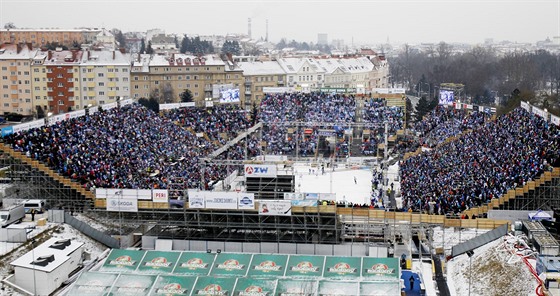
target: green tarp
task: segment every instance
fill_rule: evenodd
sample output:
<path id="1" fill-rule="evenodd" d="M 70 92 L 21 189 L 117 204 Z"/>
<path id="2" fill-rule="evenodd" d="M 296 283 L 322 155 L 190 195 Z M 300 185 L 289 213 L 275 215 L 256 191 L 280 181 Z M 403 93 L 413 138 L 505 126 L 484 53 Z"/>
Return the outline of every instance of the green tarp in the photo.
<path id="1" fill-rule="evenodd" d="M 314 280 L 301 280 L 283 279 L 279 279 L 276 290 L 276 296 L 313 296 L 317 295 L 318 286 L 318 282 Z"/>
<path id="2" fill-rule="evenodd" d="M 210 271 L 216 255 L 215 254 L 198 252 L 183 252 L 180 257 L 173 271 L 173 274 L 180 275 L 185 275 L 204 276 L 208 275 Z"/>
<path id="3" fill-rule="evenodd" d="M 118 275 L 116 274 L 111 274 L 96 272 L 87 272 L 81 274 L 74 285 L 66 295 L 73 296 L 96 296 L 107 295 L 111 287 L 116 279 Z"/>
<path id="4" fill-rule="evenodd" d="M 285 276 L 290 277 L 298 278 L 299 277 L 321 277 L 323 272 L 323 268 L 325 260 L 325 256 L 316 256 L 294 255 L 290 255 Z"/>
<path id="5" fill-rule="evenodd" d="M 249 267 L 251 260 L 252 254 L 230 253 L 221 253 L 217 255 L 211 270 L 210 275 L 215 276 L 233 276 L 240 277 L 245 276 Z"/>
<path id="6" fill-rule="evenodd" d="M 157 279 L 154 286 L 151 291 L 149 296 L 158 296 L 162 295 L 169 296 L 181 296 L 190 295 L 193 289 L 194 285 L 196 281 L 196 277 L 182 276 L 166 276 L 160 275 Z"/>
<path id="7" fill-rule="evenodd" d="M 255 279 L 249 278 L 238 278 L 234 291 L 234 296 L 275 296 L 276 284 L 277 284 L 276 280 Z"/>
<path id="8" fill-rule="evenodd" d="M 173 270 L 178 260 L 180 253 L 178 252 L 148 251 L 143 258 L 141 263 L 138 268 L 138 273 L 149 274 L 170 274 Z"/>
<path id="9" fill-rule="evenodd" d="M 333 281 L 323 280 L 319 282 L 318 295 L 328 295 L 353 296 L 358 295 L 359 287 L 359 282 L 339 281 Z"/>
<path id="10" fill-rule="evenodd" d="M 325 261 L 325 265 L 323 273 L 323 277 L 327 278 L 346 279 L 358 279 L 361 275 L 361 257 L 333 257 L 327 256 Z"/>
<path id="11" fill-rule="evenodd" d="M 100 271 L 109 272 L 131 272 L 135 270 L 139 265 L 146 251 L 129 250 L 113 249 L 107 258 L 104 264 L 100 269 Z"/>
<path id="12" fill-rule="evenodd" d="M 156 275 L 139 275 L 121 274 L 117 280 L 114 284 L 109 295 L 112 296 L 130 296 L 147 295 L 149 292 L 156 278 Z"/>
<path id="13" fill-rule="evenodd" d="M 399 281 L 400 275 L 399 263 L 397 258 L 385 258 L 363 257 L 362 266 L 362 276 L 365 280 L 372 281 Z"/>
<path id="14" fill-rule="evenodd" d="M 247 276 L 251 278 L 283 277 L 286 268 L 288 259 L 288 255 L 264 254 L 254 254 L 250 265 Z"/>
<path id="15" fill-rule="evenodd" d="M 208 277 L 198 277 L 198 278 L 191 296 L 199 295 L 224 296 L 228 295 L 229 296 L 233 295 L 233 291 L 237 278 L 230 278 Z"/>

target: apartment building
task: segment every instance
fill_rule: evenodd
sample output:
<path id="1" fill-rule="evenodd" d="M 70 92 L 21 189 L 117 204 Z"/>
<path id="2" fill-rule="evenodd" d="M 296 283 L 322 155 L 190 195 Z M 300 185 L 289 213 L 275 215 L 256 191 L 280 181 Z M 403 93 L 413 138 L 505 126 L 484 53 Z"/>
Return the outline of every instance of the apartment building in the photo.
<path id="1" fill-rule="evenodd" d="M 0 101 L 0 110 L 2 114 L 12 112 L 27 115 L 33 115 L 32 98 L 32 85 L 31 66 L 32 60 L 37 51 L 29 44 L 4 44 L 0 46 L 0 88 L 1 92 Z"/>
<path id="2" fill-rule="evenodd" d="M 4 28 L 0 30 L 0 43 L 10 43 L 14 44 L 25 43 L 30 43 L 34 48 L 43 46 L 49 43 L 57 43 L 71 48 L 74 43 L 82 44 L 94 41 L 96 35 L 100 33 L 101 29 L 94 28 L 92 29 L 4 29 Z"/>
<path id="3" fill-rule="evenodd" d="M 76 109 L 84 108 L 89 105 L 96 106 L 114 102 L 118 99 L 128 99 L 130 96 L 130 70 L 131 68 L 128 57 L 119 51 L 98 51 L 86 50 L 82 55 L 79 63 L 80 81 L 80 90 L 81 98 L 75 98 Z"/>
<path id="4" fill-rule="evenodd" d="M 47 51 L 42 65 L 36 64 L 32 65 L 34 76 L 34 81 L 41 80 L 36 84 L 34 84 L 34 107 L 41 106 L 45 113 L 49 113 L 57 114 L 69 112 L 80 108 L 80 65 L 83 52 L 78 50 L 67 51 L 61 50 Z M 46 87 L 47 101 L 44 100 L 44 93 L 45 83 Z M 37 87 L 41 88 L 40 93 L 35 93 Z M 42 82 L 46 77 L 46 83 Z M 40 56 L 44 56 L 44 51 Z M 40 72 L 35 70 L 40 68 Z M 38 59 L 33 60 L 38 62 Z"/>
<path id="5" fill-rule="evenodd" d="M 241 69 L 231 62 L 221 60 L 218 56 L 211 55 L 199 56 L 195 56 L 183 54 L 172 54 L 170 55 L 135 55 L 131 72 L 131 97 L 136 99 L 143 98 L 148 98 L 153 94 L 157 93 L 161 96 L 163 92 L 167 93 L 172 92 L 174 96 L 168 101 L 161 101 L 167 103 L 178 102 L 180 93 L 187 89 L 191 91 L 194 101 L 202 105 L 206 99 L 212 99 L 214 86 L 230 84 L 235 88 L 241 88 L 243 85 L 243 74 Z M 244 97 L 241 91 L 240 101 L 244 104 Z"/>
<path id="6" fill-rule="evenodd" d="M 313 89 L 324 87 L 326 70 L 317 63 L 316 59 L 308 57 L 303 58 L 281 58 L 277 60 L 279 64 L 286 73 L 287 81 L 287 86 L 294 87 L 298 90 L 303 91 L 309 91 Z"/>
<path id="7" fill-rule="evenodd" d="M 247 62 L 241 62 L 237 65 L 242 69 L 244 78 L 245 105 L 250 106 L 254 103 L 259 105 L 264 95 L 263 88 L 268 87 L 284 87 L 286 82 L 286 73 L 277 61 L 251 61 Z"/>

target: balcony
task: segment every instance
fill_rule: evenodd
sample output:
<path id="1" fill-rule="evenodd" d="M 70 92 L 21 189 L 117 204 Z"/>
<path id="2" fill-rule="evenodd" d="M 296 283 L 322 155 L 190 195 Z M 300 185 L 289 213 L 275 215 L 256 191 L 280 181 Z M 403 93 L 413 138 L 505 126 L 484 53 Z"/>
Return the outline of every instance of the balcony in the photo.
<path id="1" fill-rule="evenodd" d="M 251 86 L 252 85 L 252 81 L 248 80 L 246 80 L 244 84 L 246 86 Z"/>
<path id="2" fill-rule="evenodd" d="M 251 91 L 250 90 L 246 90 L 245 93 L 245 95 L 250 95 L 251 93 Z"/>

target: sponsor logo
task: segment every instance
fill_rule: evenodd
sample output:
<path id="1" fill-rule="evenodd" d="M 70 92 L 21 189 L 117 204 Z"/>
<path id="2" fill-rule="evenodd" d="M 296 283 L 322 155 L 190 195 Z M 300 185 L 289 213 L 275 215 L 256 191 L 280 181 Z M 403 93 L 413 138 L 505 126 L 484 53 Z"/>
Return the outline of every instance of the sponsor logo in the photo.
<path id="1" fill-rule="evenodd" d="M 245 171 L 246 175 L 259 174 L 266 174 L 268 173 L 268 169 L 267 167 L 249 166 L 245 168 Z"/>
<path id="2" fill-rule="evenodd" d="M 229 291 L 223 290 L 221 286 L 216 284 L 211 284 L 207 286 L 204 289 L 196 291 L 196 294 L 199 295 L 227 295 Z"/>
<path id="3" fill-rule="evenodd" d="M 253 204 L 253 202 L 249 197 L 245 196 L 246 197 L 241 198 L 239 201 L 240 204 L 244 205 L 248 205 Z"/>
<path id="4" fill-rule="evenodd" d="M 374 264 L 371 268 L 366 270 L 367 273 L 372 274 L 394 274 L 394 269 L 390 269 L 387 265 L 379 263 L 378 264 Z"/>
<path id="5" fill-rule="evenodd" d="M 149 267 L 168 267 L 173 263 L 168 261 L 166 258 L 163 257 L 158 257 L 153 259 L 149 262 L 146 262 L 145 265 Z"/>
<path id="6" fill-rule="evenodd" d="M 234 259 L 230 259 L 228 260 L 227 260 L 223 263 L 218 265 L 217 268 L 220 269 L 224 269 L 228 271 L 235 270 L 240 270 L 244 269 L 244 265 L 238 263 L 240 262 Z"/>
<path id="7" fill-rule="evenodd" d="M 267 292 L 263 292 L 263 290 L 261 287 L 253 285 L 251 285 L 244 290 L 239 293 L 239 296 L 265 296 L 270 294 Z"/>
<path id="8" fill-rule="evenodd" d="M 311 262 L 305 261 L 297 264 L 296 266 L 290 268 L 293 271 L 305 273 L 310 272 L 316 272 L 318 271 L 318 267 L 314 267 Z"/>
<path id="9" fill-rule="evenodd" d="M 334 267 L 328 268 L 329 273 L 330 272 L 342 274 L 351 273 L 356 273 L 357 269 L 355 268 L 350 268 L 352 267 L 348 264 L 343 262 L 341 263 L 337 263 Z"/>
<path id="10" fill-rule="evenodd" d="M 171 283 L 164 286 L 165 287 L 156 290 L 156 294 L 186 294 L 187 290 L 188 289 L 182 289 L 181 285 L 177 283 Z"/>
<path id="11" fill-rule="evenodd" d="M 265 272 L 280 271 L 282 268 L 282 266 L 278 266 L 275 262 L 269 260 L 261 262 L 259 265 L 254 266 L 254 268 L 252 269 Z"/>
<path id="12" fill-rule="evenodd" d="M 193 258 L 183 263 L 182 262 L 181 267 L 183 267 L 188 268 L 193 270 L 196 269 L 206 269 L 208 268 L 208 264 L 203 262 L 203 260 L 199 258 Z"/>
<path id="13" fill-rule="evenodd" d="M 202 200 L 197 198 L 194 198 L 189 200 L 189 204 L 191 207 L 198 206 L 203 207 L 204 205 L 203 206 L 203 202 Z"/>
<path id="14" fill-rule="evenodd" d="M 132 258 L 129 256 L 126 255 L 118 257 L 114 260 L 110 261 L 110 265 L 114 265 L 133 266 L 136 262 L 137 261 L 132 261 Z"/>

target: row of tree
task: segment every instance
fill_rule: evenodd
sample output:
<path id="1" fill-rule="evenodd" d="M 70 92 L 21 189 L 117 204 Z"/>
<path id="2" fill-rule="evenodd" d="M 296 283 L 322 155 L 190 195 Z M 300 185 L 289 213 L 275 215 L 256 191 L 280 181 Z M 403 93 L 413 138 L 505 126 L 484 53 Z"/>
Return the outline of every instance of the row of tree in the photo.
<path id="1" fill-rule="evenodd" d="M 529 51 L 514 51 L 499 55 L 493 48 L 481 47 L 475 47 L 466 52 L 458 53 L 454 51 L 451 45 L 442 42 L 422 53 L 406 44 L 397 57 L 390 59 L 392 83 L 404 85 L 408 88 L 408 92 L 414 94 L 428 87 L 432 97 L 436 96 L 437 90 L 441 83 L 459 83 L 464 85 L 464 97 L 470 97 L 475 104 L 493 105 L 496 96 L 504 98 L 503 105 L 516 105 L 510 100 L 528 100 L 541 105 L 547 105 L 557 110 L 560 102 L 560 55 L 545 50 Z"/>

